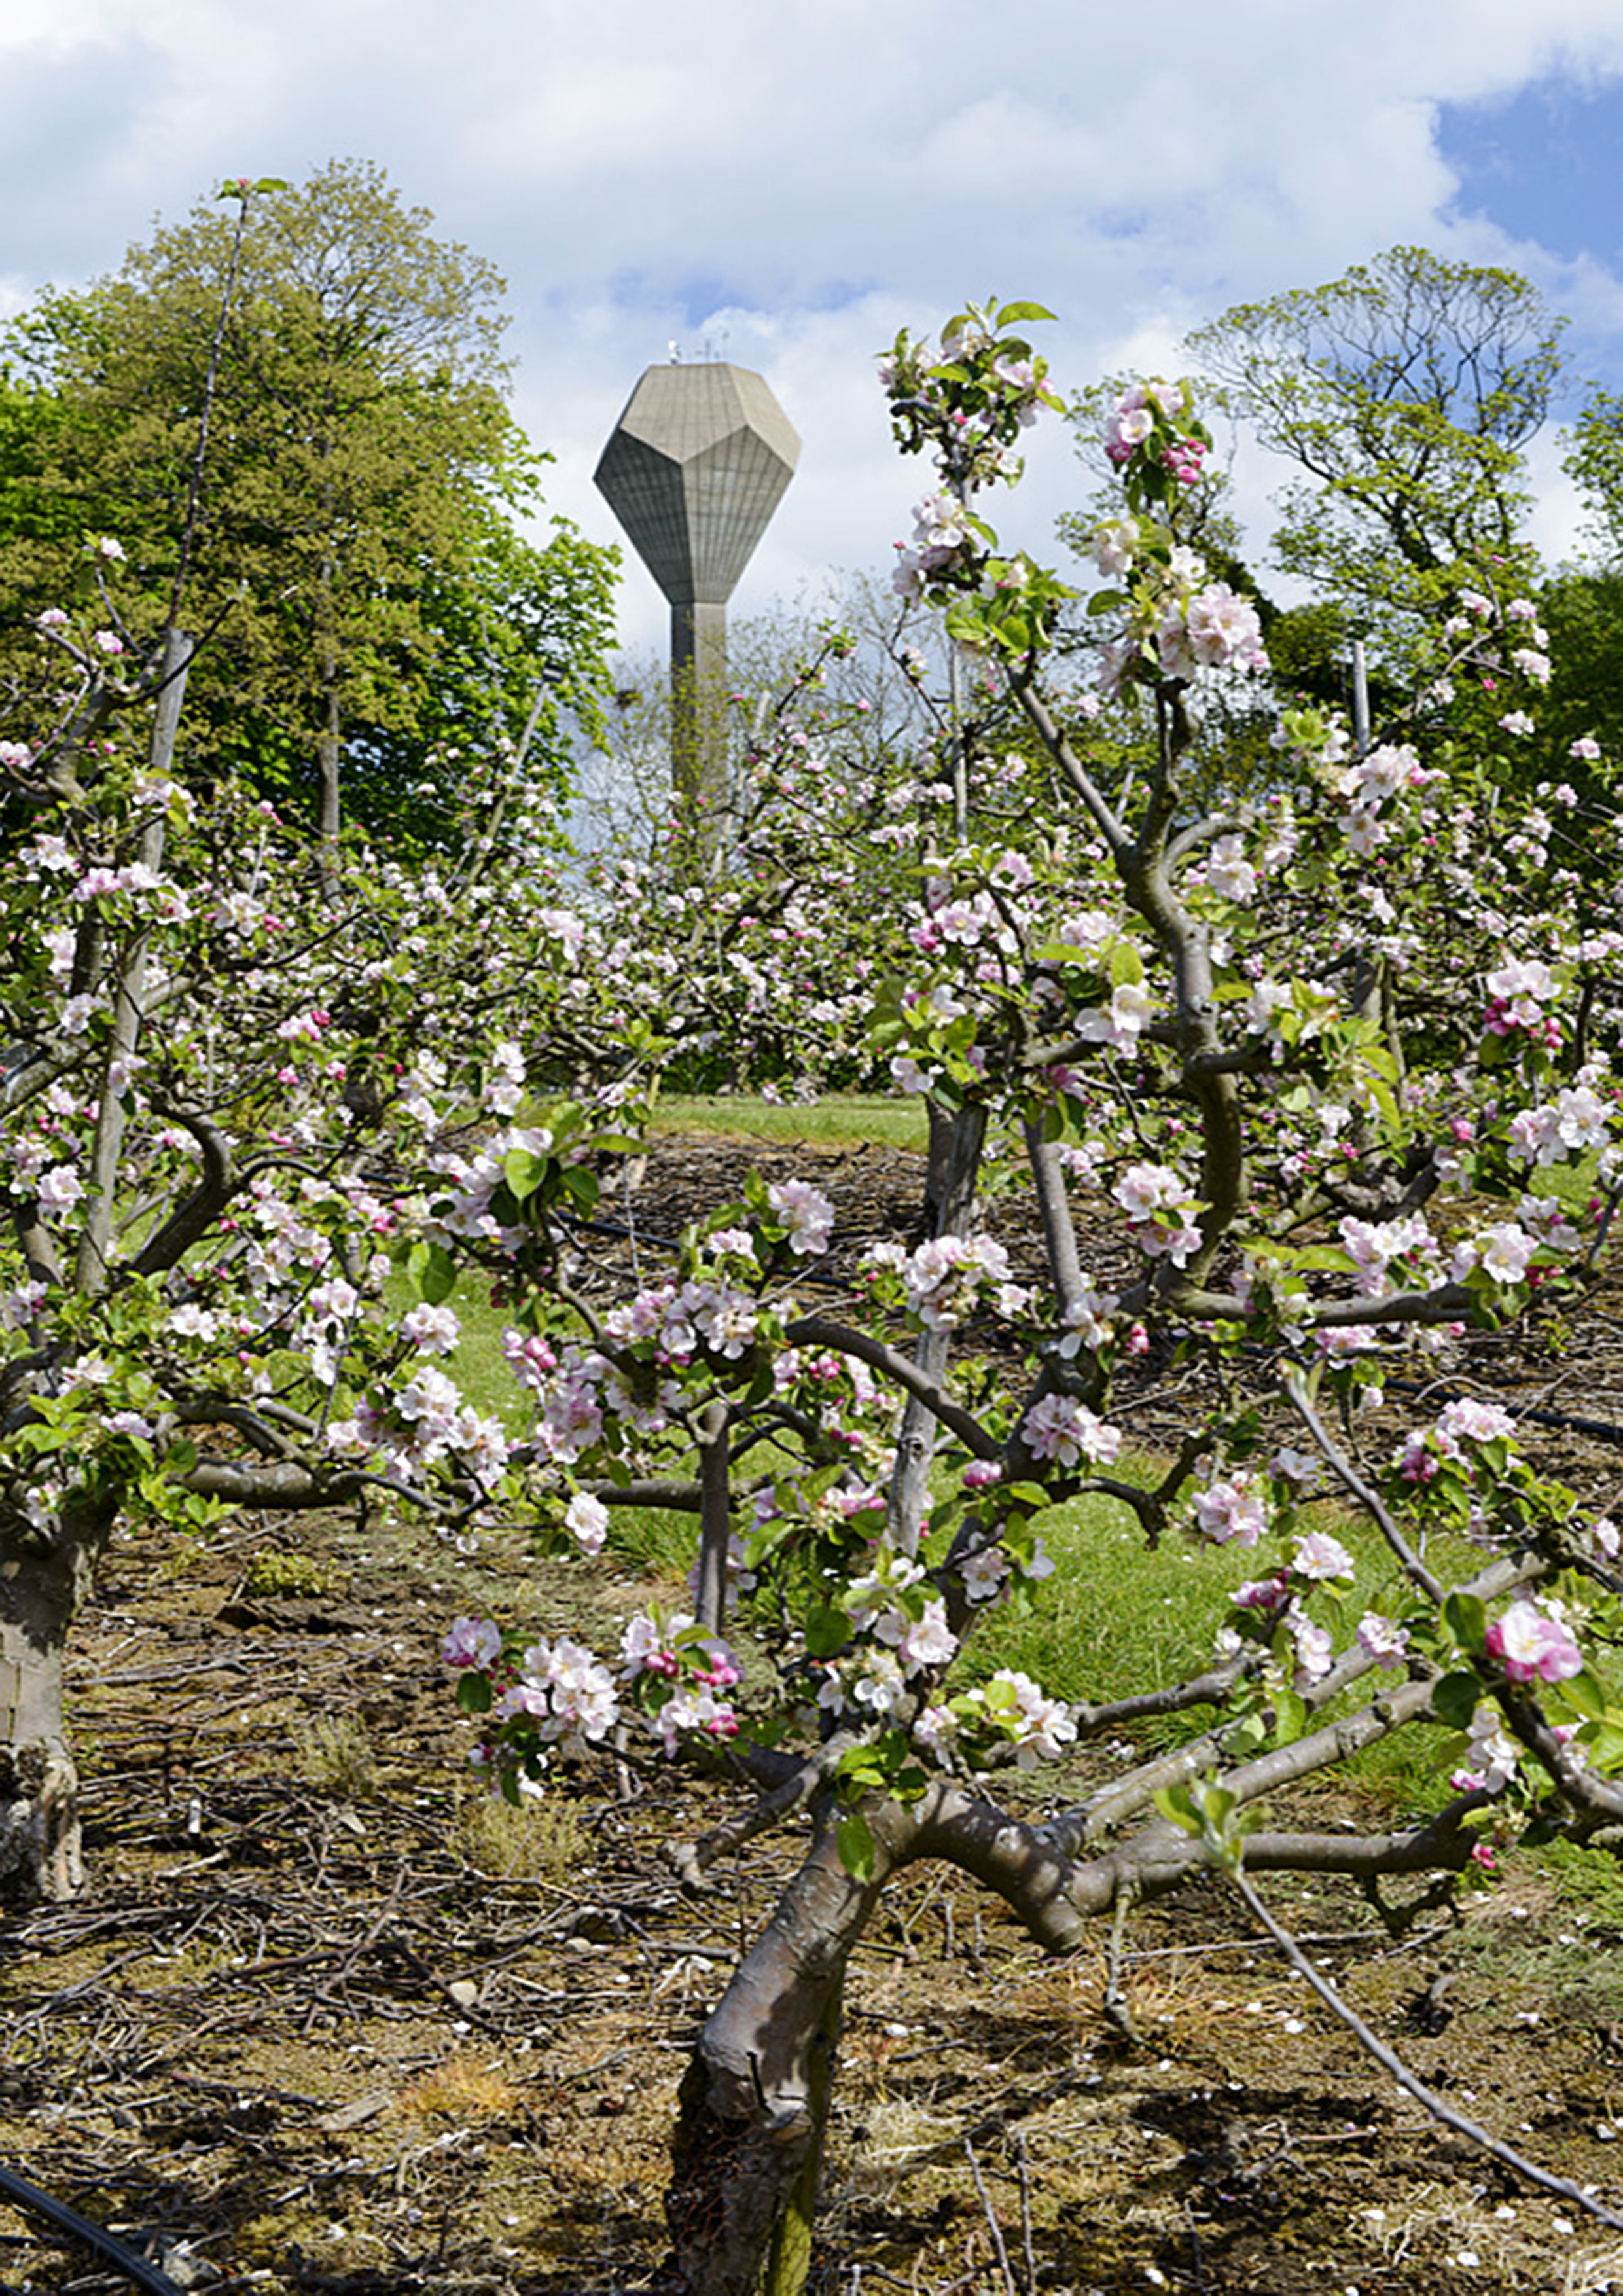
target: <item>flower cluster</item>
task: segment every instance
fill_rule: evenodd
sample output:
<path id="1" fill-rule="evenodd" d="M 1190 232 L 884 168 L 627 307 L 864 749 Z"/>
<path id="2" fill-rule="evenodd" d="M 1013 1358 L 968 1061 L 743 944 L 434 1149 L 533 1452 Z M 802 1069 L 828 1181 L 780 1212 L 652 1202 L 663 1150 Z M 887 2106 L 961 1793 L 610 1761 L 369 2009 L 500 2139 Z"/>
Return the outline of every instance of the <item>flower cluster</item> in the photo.
<path id="1" fill-rule="evenodd" d="M 872 1276 L 893 1275 L 899 1278 L 907 1310 L 927 1329 L 951 1331 L 982 1307 L 1005 1318 L 1021 1315 L 1030 1305 L 1029 1291 L 1014 1282 L 1006 1249 L 989 1236 L 947 1235 L 927 1240 L 910 1253 L 895 1242 L 881 1242 L 863 1253 L 862 1266 Z"/>
<path id="2" fill-rule="evenodd" d="M 1106 422 L 1103 443 L 1109 462 L 1124 473 L 1135 464 L 1142 487 L 1146 469 L 1166 472 L 1175 487 L 1190 487 L 1201 477 L 1205 456 L 1211 447 L 1209 434 L 1193 418 L 1192 395 L 1186 384 L 1158 377 L 1130 384 L 1119 398 Z M 1160 496 L 1160 488 L 1144 487 L 1144 491 Z"/>
<path id="3" fill-rule="evenodd" d="M 1043 1396 L 1029 1411 L 1021 1423 L 1021 1437 L 1033 1456 L 1068 1471 L 1087 1463 L 1102 1465 L 1112 1464 L 1119 1455 L 1123 1439 L 1121 1429 L 1107 1423 L 1079 1400 L 1061 1392 Z"/>
<path id="4" fill-rule="evenodd" d="M 1111 1186 L 1111 1196 L 1127 1215 L 1129 1230 L 1139 1248 L 1151 1257 L 1166 1258 L 1181 1268 L 1201 1247 L 1201 1236 L 1198 1222 L 1202 1207 L 1181 1175 L 1170 1167 L 1141 1162 L 1129 1166 Z"/>
<path id="5" fill-rule="evenodd" d="M 1455 1464 L 1468 1480 L 1471 1474 L 1471 1453 L 1466 1447 L 1511 1444 L 1516 1438 L 1515 1419 L 1500 1406 L 1464 1397 L 1448 1404 L 1430 1428 L 1410 1431 L 1395 1459 L 1403 1480 L 1412 1484 L 1428 1484 L 1445 1464 Z"/>
<path id="6" fill-rule="evenodd" d="M 1549 1598 L 1522 1598 L 1514 1603 L 1487 1628 L 1485 1646 L 1488 1655 L 1498 1661 L 1510 1682 L 1525 1685 L 1537 1680 L 1552 1684 L 1569 1679 L 1583 1669 L 1583 1656 L 1564 1618 Z"/>
<path id="7" fill-rule="evenodd" d="M 690 1614 L 639 1613 L 629 1621 L 621 1638 L 622 1679 L 632 1686 L 668 1756 L 674 1755 L 684 1736 L 722 1742 L 738 1734 L 740 1718 L 726 1694 L 742 1678 L 736 1660 L 724 1641 L 705 1632 Z"/>
<path id="8" fill-rule="evenodd" d="M 1023 1770 L 1034 1769 L 1041 1760 L 1059 1759 L 1078 1736 L 1073 1713 L 1063 1702 L 1049 1697 L 1029 1677 L 1015 1669 L 998 1669 L 984 1684 L 942 1702 L 926 1707 L 913 1723 L 914 1742 L 932 1759 L 947 1767 L 986 1767 L 997 1752 L 1012 1749 L 1015 1764 Z"/>

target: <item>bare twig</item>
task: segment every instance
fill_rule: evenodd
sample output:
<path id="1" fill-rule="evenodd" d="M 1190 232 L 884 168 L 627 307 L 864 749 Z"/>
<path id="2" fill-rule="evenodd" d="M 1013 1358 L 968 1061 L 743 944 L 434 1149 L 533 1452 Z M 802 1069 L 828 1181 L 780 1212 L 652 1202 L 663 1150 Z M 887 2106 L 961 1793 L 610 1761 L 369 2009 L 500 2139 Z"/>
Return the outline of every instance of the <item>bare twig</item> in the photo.
<path id="1" fill-rule="evenodd" d="M 970 2137 L 966 2134 L 963 2147 L 988 2226 L 1007 2296 L 1021 2296 L 1000 2227 Z"/>
<path id="2" fill-rule="evenodd" d="M 1391 1514 L 1375 1491 L 1362 1479 L 1333 1441 L 1313 1406 L 1299 1373 L 1291 1369 L 1284 1382 L 1286 1394 L 1331 1467 L 1345 1487 L 1372 1517 L 1414 1583 L 1436 1604 L 1443 1601 L 1444 1587 L 1409 1546 Z"/>
<path id="3" fill-rule="evenodd" d="M 1579 2208 L 1614 2230 L 1623 2231 L 1623 2218 L 1580 2187 L 1538 2167 L 1479 2123 L 1463 2115 L 1423 2084 L 1397 2055 L 1380 2040 L 1299 1948 L 1294 1938 L 1273 1917 L 1242 1873 L 1233 1876 L 1254 1919 L 1279 1948 L 1291 1966 L 1358 2042 L 1359 2046 L 1436 2120 L 1479 2146 L 1537 2187 Z"/>

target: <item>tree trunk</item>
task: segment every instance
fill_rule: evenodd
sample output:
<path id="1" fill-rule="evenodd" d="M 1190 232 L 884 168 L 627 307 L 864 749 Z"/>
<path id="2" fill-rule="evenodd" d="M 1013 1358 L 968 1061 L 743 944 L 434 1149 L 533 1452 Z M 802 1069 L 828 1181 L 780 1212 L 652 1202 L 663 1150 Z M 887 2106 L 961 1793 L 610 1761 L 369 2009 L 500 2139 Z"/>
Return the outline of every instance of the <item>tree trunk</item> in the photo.
<path id="1" fill-rule="evenodd" d="M 321 696 L 321 724 L 316 743 L 318 774 L 318 862 L 324 897 L 330 904 L 337 900 L 340 885 L 339 865 L 341 816 L 342 701 L 332 565 L 330 560 L 323 564 L 317 587 L 316 616 L 316 647 Z"/>
<path id="2" fill-rule="evenodd" d="M 341 723 L 340 698 L 335 684 L 327 690 L 323 728 L 318 739 L 319 798 L 319 864 L 324 896 L 330 901 L 338 898 L 340 816 Z"/>
<path id="3" fill-rule="evenodd" d="M 695 2296 L 796 2296 L 806 2282 L 824 2136 L 832 2092 L 845 1968 L 889 1875 L 907 1854 L 915 1828 L 908 1814 L 889 1804 L 874 1812 L 875 1871 L 860 1883 L 840 1863 L 832 1812 L 821 1811 L 812 1847 L 761 1936 L 747 1954 L 701 2033 L 683 2085 L 668 2214 L 682 2285 Z"/>
<path id="4" fill-rule="evenodd" d="M 12 1908 L 72 1898 L 84 1885 L 77 1779 L 62 1708 L 62 1671 L 68 1636 L 112 1518 L 112 1507 L 98 1501 L 65 1511 L 47 1534 L 12 1518 L 0 1525 L 0 1905 Z"/>
<path id="5" fill-rule="evenodd" d="M 987 1111 L 981 1103 L 966 1103 L 949 1114 L 933 1098 L 928 1102 L 930 1141 L 926 1197 L 926 1222 L 931 1237 L 965 1232 L 971 1219 L 987 1126 Z M 938 1423 L 927 1406 L 910 1395 L 902 1414 L 887 1504 L 887 1533 L 898 1552 L 916 1553 L 929 1499 L 929 1481 Z M 950 1349 L 950 1332 L 934 1328 L 922 1331 L 914 1350 L 914 1363 L 924 1375 L 939 1384 L 944 1379 Z"/>

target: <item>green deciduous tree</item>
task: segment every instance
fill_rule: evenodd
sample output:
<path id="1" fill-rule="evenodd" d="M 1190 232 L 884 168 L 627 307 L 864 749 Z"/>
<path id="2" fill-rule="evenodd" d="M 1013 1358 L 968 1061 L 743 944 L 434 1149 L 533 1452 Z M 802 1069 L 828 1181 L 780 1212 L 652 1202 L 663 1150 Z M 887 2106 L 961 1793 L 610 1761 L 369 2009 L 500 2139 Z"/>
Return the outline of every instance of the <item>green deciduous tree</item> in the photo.
<path id="1" fill-rule="evenodd" d="M 1564 467 L 1578 487 L 1591 517 L 1591 537 L 1604 562 L 1615 569 L 1623 560 L 1623 395 L 1595 388 L 1575 424 Z"/>
<path id="2" fill-rule="evenodd" d="M 261 787 L 309 800 L 330 841 L 343 810 L 430 835 L 457 817 L 462 800 L 454 770 L 427 811 L 411 802 L 438 750 L 518 735 L 542 693 L 528 770 L 557 779 L 565 762 L 562 709 L 595 703 L 612 562 L 558 521 L 545 549 L 527 543 L 514 521 L 533 504 L 540 464 L 505 406 L 499 276 L 464 249 L 436 238 L 427 212 L 406 207 L 375 167 L 334 161 L 299 186 L 226 187 L 249 200 L 237 288 L 219 349 L 203 497 L 190 569 L 187 613 L 204 638 L 190 703 L 204 763 L 245 769 Z M 230 208 L 209 201 L 129 252 L 120 271 L 78 291 L 48 291 L 12 332 L 13 372 L 0 426 L 7 467 L 41 508 L 28 523 L 0 479 L 0 511 L 10 509 L 0 549 L 0 612 L 14 629 L 60 593 L 68 554 L 86 532 L 118 534 L 141 577 L 154 625 L 172 587 L 213 326 L 237 221 Z"/>
<path id="3" fill-rule="evenodd" d="M 1395 248 L 1328 285 L 1234 308 L 1190 338 L 1190 350 L 1226 387 L 1234 415 L 1304 474 L 1283 496 L 1283 522 L 1273 539 L 1275 562 L 1345 609 L 1352 621 L 1400 659 L 1416 617 L 1427 618 L 1490 570 L 1516 585 L 1528 579 L 1532 560 L 1521 537 L 1524 447 L 1543 424 L 1562 368 L 1562 327 L 1528 282 L 1507 271 L 1447 261 L 1419 248 Z"/>

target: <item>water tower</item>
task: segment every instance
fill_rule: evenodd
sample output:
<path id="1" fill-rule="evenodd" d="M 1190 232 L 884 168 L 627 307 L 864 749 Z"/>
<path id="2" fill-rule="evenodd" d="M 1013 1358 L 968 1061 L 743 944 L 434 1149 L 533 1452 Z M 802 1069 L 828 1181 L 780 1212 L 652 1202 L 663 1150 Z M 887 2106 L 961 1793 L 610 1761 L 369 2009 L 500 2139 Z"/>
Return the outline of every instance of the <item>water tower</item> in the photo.
<path id="1" fill-rule="evenodd" d="M 648 368 L 635 388 L 599 461 L 595 480 L 671 606 L 672 779 L 693 840 L 703 852 L 713 849 L 726 794 L 726 603 L 792 475 L 801 443 L 762 376 L 725 362 L 675 363 Z"/>

